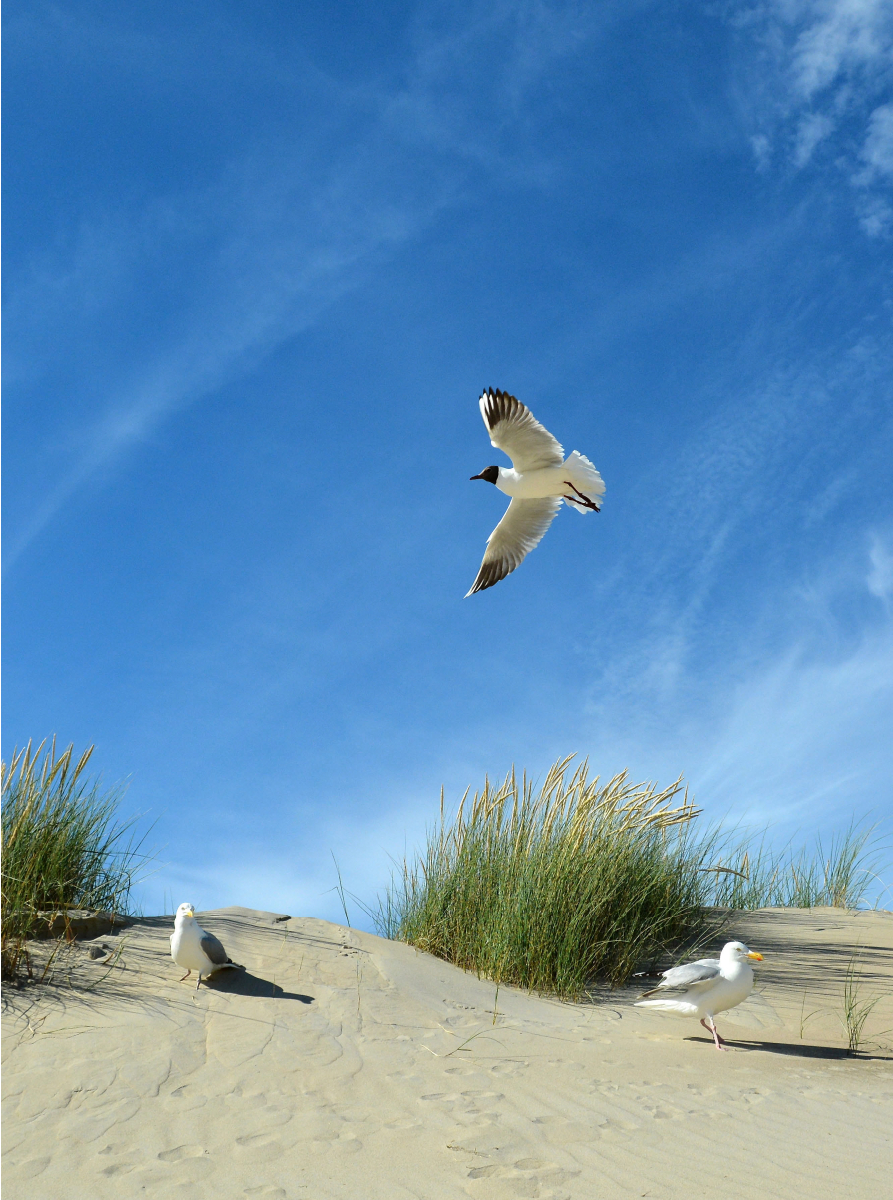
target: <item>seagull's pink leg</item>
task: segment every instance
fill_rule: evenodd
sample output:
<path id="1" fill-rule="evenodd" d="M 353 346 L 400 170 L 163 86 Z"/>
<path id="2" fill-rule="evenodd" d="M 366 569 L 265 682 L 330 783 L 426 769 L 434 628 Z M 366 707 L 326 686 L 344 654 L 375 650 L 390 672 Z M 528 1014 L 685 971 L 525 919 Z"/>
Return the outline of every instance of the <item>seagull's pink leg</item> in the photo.
<path id="1" fill-rule="evenodd" d="M 708 1017 L 709 1025 L 706 1024 L 703 1018 L 700 1023 L 712 1033 L 714 1040 L 717 1049 L 721 1051 L 725 1049 L 725 1045 L 716 1028 L 712 1017 Z"/>
<path id="2" fill-rule="evenodd" d="M 570 480 L 562 481 L 573 490 L 578 498 L 570 497 L 564 497 L 565 499 L 578 504 L 596 512 L 600 512 L 600 508 L 589 498 L 579 491 Z"/>
<path id="3" fill-rule="evenodd" d="M 191 975 L 191 969 L 187 971 L 187 972 L 180 980 L 181 983 L 183 981 Z"/>

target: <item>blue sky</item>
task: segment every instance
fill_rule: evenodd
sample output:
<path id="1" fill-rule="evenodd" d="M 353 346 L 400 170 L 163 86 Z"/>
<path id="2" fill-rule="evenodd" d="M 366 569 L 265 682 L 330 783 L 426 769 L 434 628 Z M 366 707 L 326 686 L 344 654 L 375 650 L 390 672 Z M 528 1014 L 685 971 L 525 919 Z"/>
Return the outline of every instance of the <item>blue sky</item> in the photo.
<path id="1" fill-rule="evenodd" d="M 558 755 L 587 754 L 596 772 L 669 782 L 682 771 L 709 817 L 828 835 L 861 814 L 893 815 L 893 334 L 893 10 L 882 0 L 642 3 L 121 4 L 12 2 L 5 6 L 5 755 L 31 736 L 90 744 L 107 782 L 130 779 L 124 811 L 146 813 L 160 860 L 138 897 L 149 913 L 188 898 L 201 908 L 235 904 L 337 918 L 332 852 L 350 889 L 368 900 L 436 815 L 441 784 L 449 800 L 516 764 L 539 776 Z M 591 457 L 608 484 L 603 514 L 582 521 L 565 509 L 521 569 L 491 590 L 463 600 L 505 498 L 469 477 L 494 460 L 476 405 L 482 387 L 513 391 L 564 444 Z"/>

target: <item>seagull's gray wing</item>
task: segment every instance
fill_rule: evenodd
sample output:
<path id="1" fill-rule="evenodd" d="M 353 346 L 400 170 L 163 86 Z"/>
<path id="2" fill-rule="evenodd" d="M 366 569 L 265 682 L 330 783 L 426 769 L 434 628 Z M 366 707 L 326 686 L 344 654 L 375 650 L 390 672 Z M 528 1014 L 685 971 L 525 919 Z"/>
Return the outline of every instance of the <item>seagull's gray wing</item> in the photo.
<path id="1" fill-rule="evenodd" d="M 492 586 L 513 571 L 523 559 L 541 540 L 561 506 L 561 497 L 530 499 L 513 498 L 504 516 L 488 538 L 487 547 L 479 572 L 467 596 Z"/>
<path id="2" fill-rule="evenodd" d="M 655 988 L 643 994 L 643 997 L 670 991 L 697 991 L 716 980 L 720 974 L 720 965 L 718 960 L 703 960 L 673 968 L 663 973 L 663 981 Z"/>
<path id="3" fill-rule="evenodd" d="M 545 467 L 561 465 L 564 460 L 564 450 L 558 442 L 533 416 L 529 409 L 514 397 L 499 390 L 488 389 L 481 397 L 479 402 L 482 415 L 493 445 L 502 450 L 510 457 L 516 470 L 523 472 Z"/>
<path id="4" fill-rule="evenodd" d="M 212 963 L 219 967 L 231 962 L 222 944 L 213 934 L 203 931 L 200 943 L 202 949 Z"/>

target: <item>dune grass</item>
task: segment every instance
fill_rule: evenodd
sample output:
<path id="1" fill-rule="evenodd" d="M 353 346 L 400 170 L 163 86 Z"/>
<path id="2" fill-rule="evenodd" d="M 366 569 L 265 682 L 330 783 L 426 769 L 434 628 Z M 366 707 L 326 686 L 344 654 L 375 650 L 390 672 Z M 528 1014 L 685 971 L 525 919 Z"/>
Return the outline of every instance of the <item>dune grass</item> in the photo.
<path id="1" fill-rule="evenodd" d="M 467 792 L 454 819 L 445 813 L 442 795 L 440 819 L 420 854 L 398 866 L 372 915 L 379 934 L 407 942 L 489 979 L 570 998 L 581 997 L 595 980 L 621 986 L 636 969 L 697 942 L 717 920 L 711 909 L 824 904 L 856 906 L 872 875 L 864 854 L 872 831 L 853 827 L 824 853 L 771 852 L 764 839 L 735 841 L 715 829 L 698 830 L 698 812 L 680 781 L 660 792 L 651 784 L 631 784 L 625 771 L 605 785 L 589 779 L 586 762 L 571 770 L 572 756 L 553 765 L 540 789 L 511 773 L 500 786 L 486 782 L 470 803 Z"/>
<path id="2" fill-rule="evenodd" d="M 880 1044 L 864 1036 L 865 1025 L 877 1005 L 884 998 L 878 994 L 868 997 L 863 996 L 861 974 L 859 970 L 860 962 L 860 951 L 856 949 L 850 959 L 845 978 L 843 998 L 843 1022 L 847 1037 L 849 1055 L 859 1055 L 863 1048 L 876 1047 Z M 875 1036 L 882 1036 L 893 1032 L 888 1029 Z"/>
<path id="3" fill-rule="evenodd" d="M 519 782 L 513 772 L 499 787 L 486 782 L 469 806 L 465 797 L 454 821 L 447 821 L 442 802 L 440 822 L 420 859 L 404 863 L 381 900 L 375 918 L 379 933 L 405 941 L 491 979 L 569 997 L 580 995 L 594 976 L 621 984 L 645 955 L 693 934 L 702 926 L 703 878 L 687 832 L 698 813 L 678 784 L 659 792 L 651 785 L 631 785 L 624 772 L 605 786 L 588 779 L 586 763 L 569 772 L 570 758 L 554 764 L 538 793 L 525 777 Z"/>
<path id="4" fill-rule="evenodd" d="M 854 909 L 860 906 L 877 876 L 875 870 L 881 853 L 874 840 L 874 826 L 853 821 L 845 831 L 833 837 L 826 847 L 818 836 L 811 850 L 806 847 L 795 848 L 789 844 L 780 850 L 772 850 L 764 835 L 733 845 L 716 838 L 714 844 L 717 866 L 712 870 L 716 877 L 710 900 L 713 905 L 746 910 L 767 907 L 793 907 L 808 908 L 824 906 Z"/>
<path id="5" fill-rule="evenodd" d="M 26 940 L 57 914 L 73 908 L 124 913 L 137 871 L 146 860 L 133 838 L 134 821 L 117 822 L 116 814 L 121 788 L 103 792 L 98 781 L 84 774 L 94 747 L 88 748 L 76 762 L 71 745 L 57 757 L 55 739 L 48 747 L 43 743 L 34 751 L 31 743 L 0 768 L 2 803 L 2 976 L 7 980 L 33 975 Z"/>

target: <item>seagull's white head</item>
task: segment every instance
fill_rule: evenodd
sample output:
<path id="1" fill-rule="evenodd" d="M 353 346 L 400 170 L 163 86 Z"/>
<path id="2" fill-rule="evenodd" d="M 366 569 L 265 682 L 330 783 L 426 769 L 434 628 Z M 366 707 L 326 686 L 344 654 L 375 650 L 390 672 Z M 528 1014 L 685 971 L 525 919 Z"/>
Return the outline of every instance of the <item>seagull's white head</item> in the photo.
<path id="1" fill-rule="evenodd" d="M 470 479 L 482 479 L 492 484 L 496 484 L 499 477 L 499 466 L 492 465 L 485 468 L 480 474 L 470 477 Z"/>
<path id="2" fill-rule="evenodd" d="M 763 961 L 763 956 L 756 952 L 751 951 L 743 942 L 737 941 L 726 943 L 721 952 L 721 958 L 734 961 L 745 962 L 749 960 L 754 961 Z"/>
<path id="3" fill-rule="evenodd" d="M 185 901 L 184 903 L 180 904 L 176 913 L 176 919 L 192 919 L 195 915 L 194 905 Z"/>

